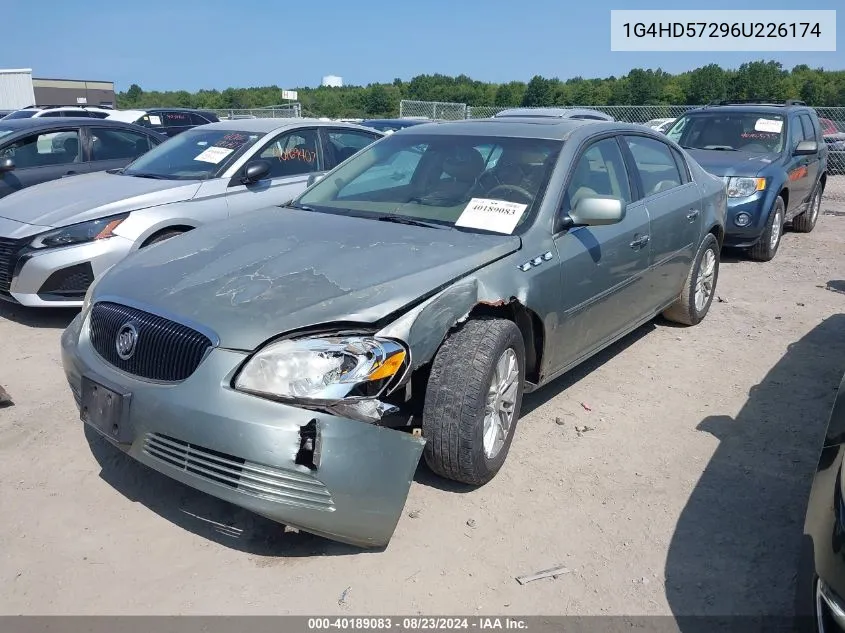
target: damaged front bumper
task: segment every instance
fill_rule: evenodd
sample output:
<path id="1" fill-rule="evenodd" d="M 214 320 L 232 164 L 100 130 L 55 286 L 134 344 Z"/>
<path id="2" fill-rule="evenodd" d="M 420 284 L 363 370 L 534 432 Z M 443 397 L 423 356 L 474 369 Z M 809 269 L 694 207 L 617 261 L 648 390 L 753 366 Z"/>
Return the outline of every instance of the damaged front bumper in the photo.
<path id="1" fill-rule="evenodd" d="M 182 483 L 289 526 L 338 541 L 362 547 L 382 547 L 388 543 L 399 520 L 425 441 L 407 432 L 385 428 L 346 417 L 311 411 L 242 393 L 231 388 L 231 377 L 247 356 L 240 352 L 214 348 L 189 378 L 178 384 L 161 384 L 135 379 L 103 361 L 93 349 L 79 315 L 62 335 L 62 360 L 68 382 L 80 407 L 84 392 L 98 387 L 120 401 L 120 413 L 104 429 L 88 423 L 138 461 Z"/>

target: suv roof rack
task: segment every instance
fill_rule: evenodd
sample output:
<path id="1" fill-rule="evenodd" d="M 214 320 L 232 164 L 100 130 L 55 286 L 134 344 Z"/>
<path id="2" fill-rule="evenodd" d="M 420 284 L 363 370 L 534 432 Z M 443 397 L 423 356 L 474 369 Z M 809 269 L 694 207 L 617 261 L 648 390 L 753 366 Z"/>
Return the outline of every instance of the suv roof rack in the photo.
<path id="1" fill-rule="evenodd" d="M 788 106 L 807 106 L 805 101 L 793 99 L 788 99 L 784 102 L 780 103 L 749 99 L 747 100 L 718 100 L 710 102 L 704 107 L 717 106 L 740 105 L 755 105 L 781 107 Z"/>
<path id="2" fill-rule="evenodd" d="M 79 104 L 45 104 L 43 105 L 33 105 L 27 106 L 22 109 L 42 109 L 65 108 L 73 108 L 84 109 L 88 108 L 113 109 L 113 106 L 105 105 Z"/>

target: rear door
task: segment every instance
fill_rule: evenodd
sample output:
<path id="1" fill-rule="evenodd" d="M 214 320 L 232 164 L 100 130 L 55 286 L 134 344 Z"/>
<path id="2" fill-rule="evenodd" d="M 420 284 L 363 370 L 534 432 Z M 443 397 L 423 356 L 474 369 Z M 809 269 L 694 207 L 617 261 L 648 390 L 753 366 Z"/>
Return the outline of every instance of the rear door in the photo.
<path id="1" fill-rule="evenodd" d="M 648 291 L 652 298 L 653 307 L 669 301 L 679 293 L 689 271 L 700 234 L 702 214 L 699 188 L 690 177 L 688 167 L 682 156 L 666 143 L 650 137 L 635 135 L 625 135 L 624 146 L 627 150 L 628 163 L 635 176 L 638 197 L 647 207 L 651 223 L 650 241 L 651 251 Z"/>
<path id="2" fill-rule="evenodd" d="M 821 168 L 821 149 L 825 147 L 822 132 L 817 128 L 816 124 L 808 114 L 802 113 L 799 117 L 802 127 L 805 140 L 817 141 L 820 151 L 813 155 L 805 156 L 807 160 L 808 178 L 808 184 L 809 188 L 808 197 L 819 177 L 819 172 Z"/>
<path id="3" fill-rule="evenodd" d="M 628 173 L 620 144 L 615 136 L 608 136 L 589 145 L 582 151 L 568 180 L 560 212 L 565 216 L 574 208 L 579 198 L 586 196 L 612 196 L 627 203 L 625 216 L 620 223 L 603 226 L 583 226 L 568 229 L 555 236 L 554 241 L 558 252 L 561 270 L 560 310 L 561 322 L 555 331 L 554 364 L 558 370 L 569 367 L 638 321 L 648 310 L 648 295 L 644 288 L 646 272 L 650 262 L 649 215 L 644 203 L 634 199 L 632 182 Z"/>
<path id="4" fill-rule="evenodd" d="M 89 172 L 89 166 L 84 160 L 81 128 L 74 126 L 56 128 L 36 133 L 5 142 L 0 148 L 0 157 L 11 157 L 15 164 L 14 170 L 0 174 L 0 197 L 26 187 L 68 176 Z"/>
<path id="5" fill-rule="evenodd" d="M 310 174 L 324 172 L 324 159 L 317 127 L 286 131 L 275 136 L 252 154 L 252 160 L 261 159 L 270 163 L 270 172 L 266 178 L 256 183 L 245 185 L 240 182 L 241 172 L 235 175 L 227 187 L 226 198 L 230 216 L 264 207 L 284 205 L 305 190 Z"/>
<path id="6" fill-rule="evenodd" d="M 149 136 L 140 132 L 110 127 L 92 125 L 86 129 L 87 134 L 86 143 L 88 150 L 89 163 L 90 171 L 102 171 L 123 167 L 152 148 L 153 144 Z"/>

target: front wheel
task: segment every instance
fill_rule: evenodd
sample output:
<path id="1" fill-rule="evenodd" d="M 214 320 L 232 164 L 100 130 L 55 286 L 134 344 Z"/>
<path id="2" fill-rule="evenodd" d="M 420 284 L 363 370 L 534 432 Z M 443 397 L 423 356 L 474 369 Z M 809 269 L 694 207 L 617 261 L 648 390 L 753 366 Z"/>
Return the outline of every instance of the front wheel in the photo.
<path id="1" fill-rule="evenodd" d="M 749 249 L 749 256 L 754 260 L 764 262 L 772 260 L 775 256 L 777 252 L 781 241 L 785 216 L 785 204 L 782 197 L 778 196 L 769 215 L 766 226 L 760 239 L 754 246 Z"/>
<path id="2" fill-rule="evenodd" d="M 812 231 L 816 225 L 820 210 L 823 192 L 822 185 L 820 182 L 816 187 L 807 209 L 802 213 L 793 219 L 792 224 L 793 231 L 804 233 L 808 233 Z"/>
<path id="3" fill-rule="evenodd" d="M 667 319 L 685 325 L 696 325 L 701 322 L 709 310 L 715 293 L 719 270 L 720 256 L 720 248 L 716 238 L 712 233 L 708 233 L 702 241 L 700 245 L 683 287 L 681 294 L 674 304 L 664 311 L 663 316 Z"/>
<path id="4" fill-rule="evenodd" d="M 423 454 L 430 469 L 442 477 L 471 485 L 483 485 L 492 479 L 503 465 L 510 447 L 519 415 L 524 388 L 525 350 L 522 334 L 514 323 L 506 319 L 480 318 L 470 320 L 446 339 L 434 358 L 425 396 L 422 423 L 422 434 L 427 439 Z"/>

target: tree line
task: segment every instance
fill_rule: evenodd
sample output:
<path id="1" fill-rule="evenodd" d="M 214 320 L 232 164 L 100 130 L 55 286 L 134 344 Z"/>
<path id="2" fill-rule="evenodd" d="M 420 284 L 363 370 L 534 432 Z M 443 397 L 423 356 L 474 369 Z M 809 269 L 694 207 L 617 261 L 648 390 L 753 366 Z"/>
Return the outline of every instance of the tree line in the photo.
<path id="1" fill-rule="evenodd" d="M 725 69 L 713 63 L 677 75 L 658 70 L 635 68 L 622 77 L 593 78 L 573 77 L 565 80 L 535 76 L 529 82 L 515 81 L 498 84 L 474 80 L 464 74 L 454 77 L 440 74 L 420 75 L 407 81 L 397 78 L 391 83 L 375 83 L 364 86 L 297 88 L 298 98 L 305 115 L 333 117 L 385 117 L 398 115 L 400 99 L 464 103 L 471 106 L 494 106 L 498 107 L 572 105 L 598 106 L 607 105 L 701 105 L 717 100 L 762 100 L 779 102 L 788 99 L 800 99 L 815 107 L 845 106 L 845 71 L 833 71 L 801 65 L 786 70 L 780 62 L 763 60 L 745 63 L 735 69 Z M 180 91 L 146 91 L 133 83 L 128 90 L 117 93 L 117 106 L 124 109 L 150 107 L 184 107 L 219 110 L 258 108 L 282 104 L 281 86 L 269 86 L 218 90 Z"/>

